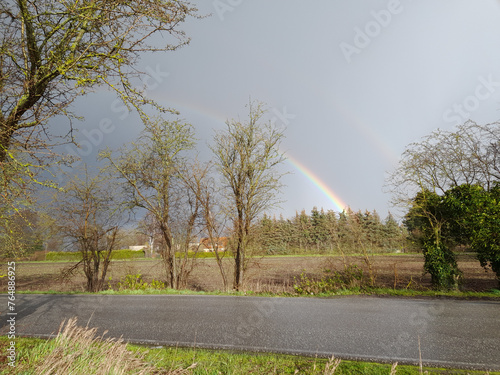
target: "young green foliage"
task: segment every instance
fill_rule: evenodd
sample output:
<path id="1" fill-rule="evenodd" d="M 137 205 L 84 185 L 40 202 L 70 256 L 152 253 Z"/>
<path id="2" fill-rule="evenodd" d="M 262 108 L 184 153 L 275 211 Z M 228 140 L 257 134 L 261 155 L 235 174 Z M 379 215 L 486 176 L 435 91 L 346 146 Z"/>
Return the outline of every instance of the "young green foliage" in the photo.
<path id="1" fill-rule="evenodd" d="M 143 77 L 147 83 L 153 78 L 135 68 L 141 52 L 170 51 L 189 43 L 189 38 L 177 27 L 190 16 L 198 17 L 195 8 L 185 1 L 142 0 L 138 2 L 95 0 L 72 1 L 28 0 L 5 0 L 0 3 L 0 162 L 4 162 L 9 149 L 22 143 L 25 150 L 31 152 L 47 145 L 47 137 L 50 133 L 46 126 L 49 120 L 55 116 L 76 117 L 69 112 L 69 106 L 76 98 L 89 92 L 99 86 L 106 86 L 117 93 L 120 98 L 129 108 L 139 108 L 144 104 L 156 104 L 145 97 L 144 92 L 134 84 L 134 79 Z M 165 38 L 165 45 L 157 45 L 158 39 L 151 37 L 160 34 Z"/>

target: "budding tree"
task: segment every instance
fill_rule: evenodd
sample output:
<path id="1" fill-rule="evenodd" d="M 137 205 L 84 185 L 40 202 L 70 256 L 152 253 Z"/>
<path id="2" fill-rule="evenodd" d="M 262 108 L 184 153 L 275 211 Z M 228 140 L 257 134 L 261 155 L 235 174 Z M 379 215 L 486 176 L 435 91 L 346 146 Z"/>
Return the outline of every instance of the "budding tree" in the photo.
<path id="1" fill-rule="evenodd" d="M 124 224 L 124 218 L 120 210 L 120 199 L 114 188 L 109 182 L 109 177 L 101 172 L 97 175 L 92 177 L 85 168 L 83 178 L 76 175 L 68 183 L 61 192 L 56 193 L 54 200 L 54 214 L 57 218 L 55 225 L 69 248 L 81 252 L 82 260 L 69 269 L 70 273 L 81 266 L 87 279 L 87 291 L 94 292 L 102 290 L 119 229 Z"/>
<path id="2" fill-rule="evenodd" d="M 276 168 L 285 160 L 278 147 L 284 136 L 283 131 L 279 129 L 271 122 L 263 122 L 266 111 L 262 103 L 252 101 L 249 105 L 249 117 L 247 122 L 232 120 L 226 122 L 227 128 L 217 133 L 214 138 L 214 143 L 211 147 L 215 157 L 215 163 L 222 177 L 228 200 L 227 212 L 233 223 L 235 245 L 234 254 L 235 263 L 233 288 L 237 290 L 241 288 L 243 282 L 245 258 L 252 225 L 255 221 L 265 210 L 277 203 L 277 196 L 282 185 L 280 181 L 283 174 Z"/>
<path id="3" fill-rule="evenodd" d="M 173 50 L 188 43 L 189 39 L 177 28 L 189 16 L 196 16 L 196 9 L 184 1 L 143 0 L 135 2 L 101 0 L 61 1 L 39 0 L 3 0 L 0 4 L 0 164 L 8 160 L 8 152 L 11 147 L 20 147 L 29 152 L 46 146 L 50 133 L 46 125 L 53 116 L 74 117 L 68 106 L 78 97 L 99 86 L 105 86 L 114 91 L 130 107 L 138 108 L 142 104 L 151 103 L 139 89 L 134 88 L 133 79 L 145 75 L 135 68 L 140 54 L 147 52 Z M 161 35 L 165 37 L 163 45 L 156 44 L 160 39 L 151 37 Z"/>
<path id="4" fill-rule="evenodd" d="M 165 110 L 145 96 L 143 88 L 148 86 L 152 77 L 137 68 L 140 56 L 146 52 L 171 51 L 189 43 L 189 39 L 179 27 L 190 16 L 197 17 L 197 10 L 186 1 L 143 0 L 135 2 L 100 0 L 76 0 L 62 1 L 40 0 L 1 0 L 0 5 L 0 197 L 0 236 L 4 242 L 15 243 L 16 239 L 8 228 L 13 225 L 9 220 L 13 213 L 25 210 L 35 198 L 29 189 L 38 183 L 51 184 L 36 177 L 38 173 L 55 160 L 64 159 L 59 155 L 54 155 L 52 149 L 55 144 L 74 141 L 72 120 L 80 117 L 70 109 L 76 98 L 91 92 L 99 86 L 115 92 L 129 110 L 136 109 L 143 113 L 142 107 L 149 104 L 160 110 Z M 50 119 L 61 115 L 68 119 L 69 128 L 66 135 L 60 136 L 54 134 L 49 125 Z"/>
<path id="5" fill-rule="evenodd" d="M 184 283 L 192 265 L 188 261 L 187 252 L 195 230 L 200 210 L 198 201 L 195 194 L 186 187 L 182 175 L 185 171 L 187 160 L 186 153 L 194 147 L 194 134 L 191 125 L 177 121 L 166 121 L 159 118 L 151 120 L 145 120 L 145 129 L 137 142 L 128 145 L 119 150 L 118 155 L 114 157 L 109 150 L 101 153 L 101 157 L 107 160 L 114 169 L 122 184 L 126 204 L 132 209 L 137 208 L 145 210 L 154 221 L 153 226 L 161 235 L 160 248 L 168 279 L 168 283 L 171 288 L 180 288 Z"/>
<path id="6" fill-rule="evenodd" d="M 227 218 L 224 211 L 224 202 L 221 196 L 217 182 L 211 174 L 213 165 L 211 162 L 204 165 L 197 163 L 192 163 L 190 173 L 184 174 L 183 178 L 186 185 L 197 198 L 200 209 L 202 221 L 202 232 L 205 237 L 203 242 L 210 245 L 215 255 L 216 260 L 221 276 L 224 290 L 228 291 L 228 279 L 224 261 L 227 251 L 227 246 L 225 236 Z"/>

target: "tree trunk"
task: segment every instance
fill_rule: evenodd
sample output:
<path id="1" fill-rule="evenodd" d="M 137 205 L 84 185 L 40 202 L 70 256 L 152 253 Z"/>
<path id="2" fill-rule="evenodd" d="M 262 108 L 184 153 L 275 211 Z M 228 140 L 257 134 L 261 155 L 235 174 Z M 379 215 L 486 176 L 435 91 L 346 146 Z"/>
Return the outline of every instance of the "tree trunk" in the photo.
<path id="1" fill-rule="evenodd" d="M 227 292 L 228 288 L 228 283 L 226 273 L 224 269 L 223 261 L 222 260 L 219 253 L 218 245 L 215 245 L 214 250 L 216 258 L 217 263 L 220 271 L 223 283 L 223 287 L 225 292 Z"/>
<path id="2" fill-rule="evenodd" d="M 238 217 L 237 228 L 237 245 L 235 259 L 235 268 L 234 283 L 233 288 L 237 291 L 239 291 L 241 287 L 243 282 L 244 262 L 244 241 L 243 218 L 243 214 L 240 210 Z"/>
<path id="3" fill-rule="evenodd" d="M 243 249 L 241 248 L 239 244 L 236 252 L 235 263 L 235 273 L 234 286 L 233 288 L 237 291 L 239 291 L 242 285 L 243 281 L 243 274 L 244 268 L 243 270 L 244 258 Z"/>
<path id="4" fill-rule="evenodd" d="M 175 263 L 175 251 L 171 246 L 167 245 L 166 244 L 166 248 L 163 250 L 162 255 L 163 260 L 166 268 L 168 279 L 169 287 L 173 289 L 176 289 L 176 281 L 177 279 Z"/>
<path id="5" fill-rule="evenodd" d="M 175 257 L 175 250 L 169 227 L 164 223 L 160 223 L 160 229 L 162 233 L 163 238 L 165 242 L 165 247 L 162 252 L 162 256 L 166 270 L 168 278 L 169 287 L 173 289 L 177 289 L 177 273 Z"/>

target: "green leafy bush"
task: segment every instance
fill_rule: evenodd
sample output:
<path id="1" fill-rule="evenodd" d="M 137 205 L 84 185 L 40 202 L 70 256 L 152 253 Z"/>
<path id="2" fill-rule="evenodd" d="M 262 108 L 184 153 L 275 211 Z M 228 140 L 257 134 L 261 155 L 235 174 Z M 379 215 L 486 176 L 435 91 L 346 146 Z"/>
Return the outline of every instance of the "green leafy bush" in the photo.
<path id="1" fill-rule="evenodd" d="M 149 284 L 149 288 L 152 289 L 165 289 L 165 284 L 161 281 L 160 281 L 153 279 L 151 283 Z"/>
<path id="2" fill-rule="evenodd" d="M 142 274 L 138 273 L 139 274 L 128 274 L 118 282 L 118 290 L 136 290 L 157 289 L 165 289 L 165 285 L 163 282 L 153 279 L 150 284 L 142 280 Z"/>
<path id="3" fill-rule="evenodd" d="M 123 277 L 118 284 L 118 289 L 121 290 L 142 290 L 147 289 L 148 284 L 142 280 L 142 275 L 140 274 L 127 274 L 124 279 Z"/>
<path id="4" fill-rule="evenodd" d="M 425 263 L 424 268 L 431 276 L 432 280 L 432 284 L 435 288 L 444 290 L 457 289 L 462 279 L 462 272 L 458 268 L 455 254 L 445 246 L 443 244 L 427 243 L 423 243 Z"/>
<path id="5" fill-rule="evenodd" d="M 356 265 L 350 265 L 343 271 L 335 271 L 325 270 L 326 273 L 331 275 L 321 277 L 320 279 L 315 279 L 308 276 L 303 271 L 298 278 L 294 278 L 294 288 L 297 294 L 312 294 L 332 293 L 342 289 L 350 289 L 362 286 L 363 278 L 363 270 Z"/>

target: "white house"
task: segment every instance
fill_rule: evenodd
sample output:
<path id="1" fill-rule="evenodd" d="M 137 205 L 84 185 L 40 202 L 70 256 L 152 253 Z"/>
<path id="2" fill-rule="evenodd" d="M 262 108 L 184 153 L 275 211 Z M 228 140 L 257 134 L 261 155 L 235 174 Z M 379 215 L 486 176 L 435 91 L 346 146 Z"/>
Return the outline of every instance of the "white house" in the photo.
<path id="1" fill-rule="evenodd" d="M 136 246 L 129 246 L 129 250 L 138 251 L 147 249 L 149 247 L 146 245 L 138 245 Z"/>

